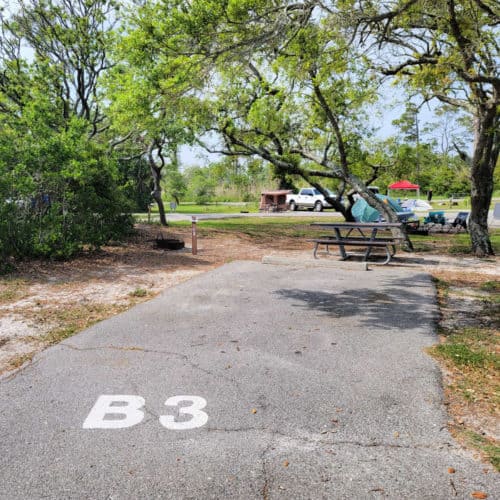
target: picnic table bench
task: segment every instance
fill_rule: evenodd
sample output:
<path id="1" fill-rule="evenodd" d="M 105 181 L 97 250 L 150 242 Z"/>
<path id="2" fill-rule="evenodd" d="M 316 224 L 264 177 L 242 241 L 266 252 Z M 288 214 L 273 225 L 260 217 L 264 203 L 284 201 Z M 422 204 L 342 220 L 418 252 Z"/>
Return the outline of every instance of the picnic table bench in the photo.
<path id="1" fill-rule="evenodd" d="M 404 223 L 388 223 L 384 222 L 370 223 L 349 222 L 333 223 L 314 222 L 310 226 L 320 227 L 333 230 L 332 235 L 324 235 L 308 240 L 315 243 L 313 254 L 314 258 L 317 258 L 318 249 L 320 245 L 326 245 L 326 253 L 329 253 L 329 246 L 334 245 L 338 246 L 342 260 L 346 260 L 350 257 L 345 248 L 347 246 L 357 246 L 366 248 L 363 257 L 363 261 L 366 261 L 370 255 L 373 248 L 381 248 L 386 250 L 386 260 L 379 264 L 385 265 L 389 263 L 396 252 L 396 245 L 400 240 L 392 236 L 379 236 L 379 231 L 402 227 Z M 353 231 L 360 236 L 352 236 Z"/>

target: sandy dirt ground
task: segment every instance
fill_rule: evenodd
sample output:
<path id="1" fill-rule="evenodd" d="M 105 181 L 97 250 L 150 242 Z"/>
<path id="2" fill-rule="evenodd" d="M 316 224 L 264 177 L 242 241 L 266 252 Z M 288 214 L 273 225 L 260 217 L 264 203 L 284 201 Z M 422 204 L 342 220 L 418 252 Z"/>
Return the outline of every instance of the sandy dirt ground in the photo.
<path id="1" fill-rule="evenodd" d="M 198 255 L 192 255 L 190 229 L 176 229 L 175 232 L 157 227 L 139 226 L 136 234 L 126 245 L 108 246 L 98 252 L 66 262 L 31 262 L 27 265 L 20 265 L 18 273 L 0 281 L 0 373 L 16 368 L 38 351 L 71 333 L 119 312 L 137 303 L 151 298 L 163 290 L 223 264 L 235 260 L 260 260 L 271 248 L 288 253 L 305 247 L 304 243 L 296 240 L 280 241 L 279 245 L 269 241 L 263 241 L 258 244 L 251 238 L 237 237 L 221 233 L 215 233 L 209 237 L 198 238 Z M 162 234 L 166 237 L 183 239 L 187 247 L 177 252 L 156 248 L 155 239 Z"/>

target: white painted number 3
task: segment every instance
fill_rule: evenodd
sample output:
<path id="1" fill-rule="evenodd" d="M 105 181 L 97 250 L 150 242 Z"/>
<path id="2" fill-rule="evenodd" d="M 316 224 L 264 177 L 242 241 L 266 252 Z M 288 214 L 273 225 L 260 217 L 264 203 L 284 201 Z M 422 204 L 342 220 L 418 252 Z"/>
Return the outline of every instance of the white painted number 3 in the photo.
<path id="1" fill-rule="evenodd" d="M 128 428 L 140 423 L 144 417 L 144 413 L 141 409 L 145 404 L 144 397 L 133 395 L 100 395 L 83 424 L 83 429 L 113 429 Z M 205 399 L 199 396 L 183 395 L 168 398 L 164 405 L 171 407 L 178 407 L 179 418 L 172 415 L 159 416 L 160 424 L 171 430 L 187 430 L 201 427 L 207 423 L 208 415 L 201 410 L 208 404 Z"/>
<path id="2" fill-rule="evenodd" d="M 173 430 L 186 430 L 201 427 L 208 421 L 208 416 L 205 412 L 201 411 L 208 404 L 204 398 L 197 396 L 175 396 L 169 398 L 165 403 L 166 406 L 177 406 L 183 402 L 191 402 L 191 405 L 187 406 L 181 406 L 179 409 L 179 415 L 190 415 L 192 418 L 185 421 L 176 421 L 174 416 L 170 415 L 160 416 L 159 421 L 165 428 Z"/>

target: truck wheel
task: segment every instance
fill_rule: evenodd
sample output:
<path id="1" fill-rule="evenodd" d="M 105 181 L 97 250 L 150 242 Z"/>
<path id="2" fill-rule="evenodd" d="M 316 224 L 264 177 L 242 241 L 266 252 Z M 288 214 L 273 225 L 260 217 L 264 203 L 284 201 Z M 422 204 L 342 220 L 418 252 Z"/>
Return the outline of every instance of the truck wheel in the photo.
<path id="1" fill-rule="evenodd" d="M 316 212 L 321 212 L 323 210 L 323 206 L 321 202 L 319 201 L 317 201 L 314 206 L 313 210 Z"/>
<path id="2" fill-rule="evenodd" d="M 297 206 L 295 202 L 293 200 L 292 201 L 291 200 L 289 204 L 289 208 L 291 211 L 295 211 L 297 210 Z"/>

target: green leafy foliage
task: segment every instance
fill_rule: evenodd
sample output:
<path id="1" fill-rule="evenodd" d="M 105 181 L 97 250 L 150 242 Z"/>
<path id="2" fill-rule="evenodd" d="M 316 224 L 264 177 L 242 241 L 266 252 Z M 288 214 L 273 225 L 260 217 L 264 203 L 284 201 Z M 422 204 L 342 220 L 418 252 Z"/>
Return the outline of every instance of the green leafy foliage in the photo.
<path id="1" fill-rule="evenodd" d="M 18 135 L 15 143 L 10 142 L 9 147 L 18 151 L 15 162 L 1 154 L 6 148 L 0 148 L 0 253 L 3 259 L 11 256 L 15 257 L 38 256 L 67 258 L 88 245 L 98 247 L 110 239 L 119 239 L 129 230 L 131 221 L 126 214 L 130 208 L 125 198 L 116 184 L 117 171 L 115 162 L 108 157 L 103 147 L 87 140 L 86 124 L 77 118 L 67 123 L 67 130 L 46 132 L 41 136 L 35 133 L 35 128 L 30 128 L 31 136 Z M 0 133 L 0 144 L 6 138 Z M 9 134 L 9 140 L 13 140 L 13 134 Z"/>
<path id="2" fill-rule="evenodd" d="M 11 18 L 1 18 L 3 36 L 0 40 L 0 188 L 0 266 L 5 267 L 12 258 L 35 257 L 67 258 L 86 247 L 97 247 L 112 239 L 121 238 L 131 227 L 131 219 L 127 214 L 131 208 L 118 185 L 119 175 L 116 162 L 101 135 L 105 120 L 101 110 L 99 78 L 106 69 L 106 45 L 109 40 L 108 31 L 112 18 L 106 16 L 115 9 L 113 2 L 76 0 L 70 5 L 47 0 L 41 3 L 24 1 Z M 24 60 L 19 50 L 22 45 L 32 51 Z"/>
<path id="3" fill-rule="evenodd" d="M 130 204 L 133 211 L 146 211 L 152 201 L 151 192 L 153 188 L 149 166 L 143 159 L 139 158 L 128 161 L 118 160 L 118 169 L 119 175 L 118 182 L 121 187 L 121 191 Z"/>
<path id="4" fill-rule="evenodd" d="M 188 184 L 189 188 L 188 195 L 197 204 L 203 205 L 213 200 L 215 193 L 216 184 L 215 179 L 210 177 L 208 169 L 194 167 L 187 172 L 186 175 L 188 179 Z"/>

